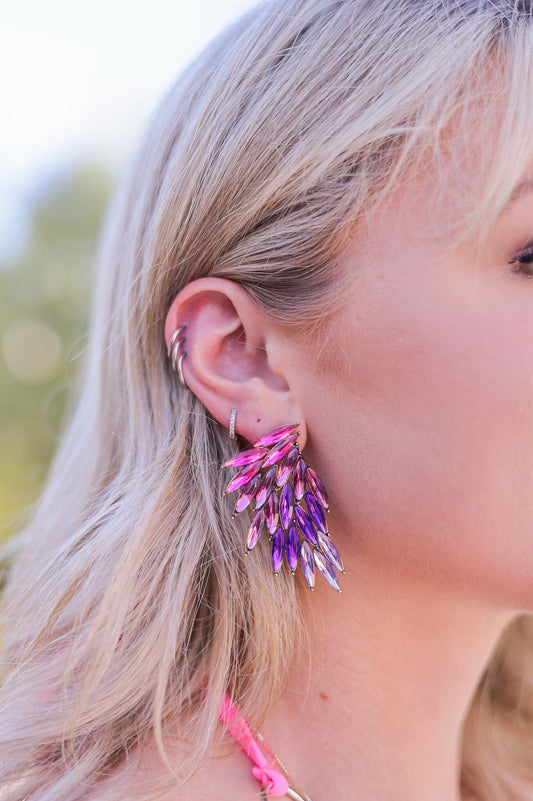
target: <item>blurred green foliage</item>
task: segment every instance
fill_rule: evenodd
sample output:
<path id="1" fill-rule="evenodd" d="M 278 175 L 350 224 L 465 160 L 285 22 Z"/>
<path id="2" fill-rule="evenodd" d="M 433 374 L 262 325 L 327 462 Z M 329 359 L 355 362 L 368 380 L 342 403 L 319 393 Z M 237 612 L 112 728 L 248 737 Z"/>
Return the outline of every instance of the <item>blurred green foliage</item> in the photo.
<path id="1" fill-rule="evenodd" d="M 0 542 L 16 530 L 24 510 L 37 499 L 55 446 L 66 401 L 84 357 L 91 295 L 93 286 L 96 243 L 106 207 L 115 184 L 115 177 L 107 167 L 97 164 L 79 166 L 58 178 L 39 195 L 33 205 L 29 235 L 24 249 L 10 262 L 0 262 Z"/>

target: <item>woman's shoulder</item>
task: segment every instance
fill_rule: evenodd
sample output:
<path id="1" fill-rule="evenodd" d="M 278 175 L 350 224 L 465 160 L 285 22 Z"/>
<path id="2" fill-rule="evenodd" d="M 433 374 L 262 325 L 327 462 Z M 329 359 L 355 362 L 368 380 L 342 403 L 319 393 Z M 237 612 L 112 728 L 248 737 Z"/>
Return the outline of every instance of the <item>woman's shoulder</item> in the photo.
<path id="1" fill-rule="evenodd" d="M 178 785 L 174 783 L 165 795 L 156 789 L 166 783 L 169 787 L 171 780 L 170 774 L 155 746 L 135 749 L 125 760 L 116 767 L 111 775 L 81 797 L 78 801 L 122 801 L 126 798 L 130 801 L 189 801 L 249 801 L 260 798 L 260 786 L 252 775 L 248 758 L 241 752 L 227 750 L 223 753 L 214 755 L 203 762 L 193 776 L 185 782 Z M 178 758 L 172 767 L 178 768 Z"/>

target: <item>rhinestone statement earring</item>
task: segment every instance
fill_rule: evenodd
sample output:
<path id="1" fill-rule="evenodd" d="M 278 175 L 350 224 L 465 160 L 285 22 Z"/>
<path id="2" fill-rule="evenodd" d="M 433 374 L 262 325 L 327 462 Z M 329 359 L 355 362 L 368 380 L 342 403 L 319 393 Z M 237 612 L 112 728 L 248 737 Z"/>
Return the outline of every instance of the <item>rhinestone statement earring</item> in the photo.
<path id="1" fill-rule="evenodd" d="M 224 463 L 225 468 L 242 468 L 228 484 L 224 494 L 239 492 L 235 504 L 233 515 L 238 516 L 248 507 L 253 507 L 254 514 L 247 536 L 245 554 L 253 549 L 266 528 L 271 544 L 271 555 L 274 574 L 278 573 L 285 557 L 293 575 L 300 559 L 303 574 L 310 588 L 314 590 L 316 569 L 335 589 L 340 590 L 336 569 L 344 574 L 343 563 L 328 531 L 326 513 L 329 509 L 327 493 L 317 473 L 305 463 L 298 446 L 299 424 L 281 426 L 268 432 L 249 449 L 242 451 Z"/>

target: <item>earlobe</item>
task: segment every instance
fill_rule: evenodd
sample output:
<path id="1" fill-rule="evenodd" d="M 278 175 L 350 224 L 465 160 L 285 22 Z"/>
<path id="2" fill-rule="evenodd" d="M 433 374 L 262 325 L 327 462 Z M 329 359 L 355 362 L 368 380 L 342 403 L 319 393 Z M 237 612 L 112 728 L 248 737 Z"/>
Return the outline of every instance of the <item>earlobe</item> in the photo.
<path id="1" fill-rule="evenodd" d="M 291 392 L 288 376 L 282 375 L 272 368 L 272 356 L 285 346 L 282 334 L 243 287 L 227 279 L 205 277 L 189 283 L 173 300 L 165 321 L 165 339 L 167 350 L 174 334 L 176 339 L 169 353 L 178 375 L 180 371 L 187 386 L 223 426 L 229 427 L 232 408 L 238 409 L 236 431 L 252 443 L 268 429 L 301 419 L 302 414 Z M 305 439 L 305 426 L 300 435 Z"/>

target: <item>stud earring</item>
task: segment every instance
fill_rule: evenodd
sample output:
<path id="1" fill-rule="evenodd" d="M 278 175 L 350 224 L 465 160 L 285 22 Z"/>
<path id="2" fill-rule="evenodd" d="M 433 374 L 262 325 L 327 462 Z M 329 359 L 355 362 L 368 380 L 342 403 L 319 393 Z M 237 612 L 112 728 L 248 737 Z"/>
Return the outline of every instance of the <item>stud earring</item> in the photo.
<path id="1" fill-rule="evenodd" d="M 181 384 L 185 387 L 187 387 L 183 374 L 182 368 L 183 360 L 187 353 L 184 349 L 184 347 L 186 340 L 182 333 L 186 330 L 187 326 L 183 325 L 177 328 L 172 335 L 167 348 L 167 354 L 172 364 L 173 368 L 177 373 Z"/>
<path id="2" fill-rule="evenodd" d="M 294 576 L 299 560 L 307 585 L 314 590 L 316 569 L 331 586 L 341 592 L 336 571 L 344 572 L 344 567 L 338 551 L 331 539 L 325 515 L 329 510 L 328 497 L 323 482 L 315 471 L 305 463 L 298 446 L 298 423 L 273 429 L 261 437 L 252 447 L 241 452 L 224 463 L 223 468 L 241 468 L 226 487 L 225 495 L 238 491 L 233 513 L 234 518 L 250 506 L 254 513 L 247 535 L 245 554 L 249 553 L 256 545 L 265 529 L 271 541 L 271 557 L 274 574 L 278 573 L 285 558 Z M 234 408 L 232 415 L 234 429 L 236 411 Z"/>

